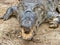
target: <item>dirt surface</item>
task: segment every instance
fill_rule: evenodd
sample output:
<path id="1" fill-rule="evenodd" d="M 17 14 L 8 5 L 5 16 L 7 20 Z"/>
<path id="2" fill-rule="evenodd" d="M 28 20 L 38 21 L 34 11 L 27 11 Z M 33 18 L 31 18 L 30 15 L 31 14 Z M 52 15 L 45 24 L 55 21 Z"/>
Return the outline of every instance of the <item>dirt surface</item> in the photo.
<path id="1" fill-rule="evenodd" d="M 11 17 L 9 20 L 5 21 L 4 22 L 1 18 L 0 21 L 0 45 L 60 45 L 60 25 L 58 28 L 54 29 L 50 29 L 48 25 L 48 24 L 45 23 L 41 25 L 39 29 L 36 31 L 36 35 L 34 37 L 33 36 L 34 40 L 28 41 L 24 40 L 21 38 L 20 37 L 20 33 L 19 35 L 20 31 L 19 24 L 16 18 L 15 17 Z M 16 0 L 0 0 L 0 17 L 3 16 L 6 11 L 7 8 L 16 4 L 17 3 L 19 2 Z"/>

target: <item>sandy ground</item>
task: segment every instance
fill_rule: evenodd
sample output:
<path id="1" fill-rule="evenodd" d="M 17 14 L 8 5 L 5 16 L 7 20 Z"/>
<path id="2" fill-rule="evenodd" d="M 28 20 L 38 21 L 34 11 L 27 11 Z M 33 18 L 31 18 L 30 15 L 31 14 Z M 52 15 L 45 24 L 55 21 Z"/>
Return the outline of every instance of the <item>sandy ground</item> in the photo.
<path id="1" fill-rule="evenodd" d="M 15 17 L 11 17 L 9 20 L 6 21 L 3 21 L 2 19 L 0 19 L 0 45 L 60 45 L 60 26 L 57 28 L 56 29 L 51 29 L 48 27 L 48 24 L 42 24 L 38 30 L 36 31 L 36 35 L 33 38 L 35 39 L 33 41 L 27 41 L 22 39 L 19 36 L 21 35 L 19 33 L 20 32 L 19 24 L 17 20 Z M 6 10 L 9 7 L 16 4 L 17 2 L 16 0 L 14 0 L 12 2 L 8 0 L 2 0 L 2 1 L 0 1 L 0 16 L 3 16 L 6 11 Z M 6 4 L 10 2 L 11 4 Z M 15 2 L 14 1 L 15 1 Z M 14 3 L 13 2 L 14 2 Z M 9 5 L 9 6 L 8 5 Z"/>

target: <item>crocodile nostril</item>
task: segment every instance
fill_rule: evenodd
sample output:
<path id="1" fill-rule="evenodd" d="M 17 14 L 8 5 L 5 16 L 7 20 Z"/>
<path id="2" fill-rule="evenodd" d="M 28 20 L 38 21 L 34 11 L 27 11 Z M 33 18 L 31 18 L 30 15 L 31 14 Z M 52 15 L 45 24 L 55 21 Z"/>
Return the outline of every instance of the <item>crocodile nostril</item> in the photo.
<path id="1" fill-rule="evenodd" d="M 26 24 L 29 24 L 29 21 L 25 21 Z"/>

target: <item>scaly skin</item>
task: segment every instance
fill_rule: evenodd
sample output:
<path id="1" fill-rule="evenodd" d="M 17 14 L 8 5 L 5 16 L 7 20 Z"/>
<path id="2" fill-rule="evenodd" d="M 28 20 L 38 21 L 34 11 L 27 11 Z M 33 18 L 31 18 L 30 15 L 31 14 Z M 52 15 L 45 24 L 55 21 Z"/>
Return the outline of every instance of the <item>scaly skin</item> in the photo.
<path id="1" fill-rule="evenodd" d="M 34 31 L 38 30 L 39 25 L 40 26 L 41 23 L 43 23 L 45 21 L 45 19 L 48 19 L 49 17 L 55 17 L 58 16 L 58 15 L 55 10 L 56 7 L 53 6 L 57 4 L 55 4 L 56 0 L 52 1 L 52 0 L 49 0 L 47 1 L 48 3 L 45 4 L 43 3 L 43 0 L 39 0 L 37 2 L 35 0 L 32 0 L 32 1 L 31 0 L 23 0 L 23 1 L 21 1 L 21 3 L 18 4 L 18 6 L 12 6 L 12 7 L 9 7 L 3 17 L 1 17 L 2 19 L 7 20 L 10 18 L 10 16 L 15 15 L 17 17 L 17 20 L 18 20 L 21 29 L 22 28 L 22 35 L 24 39 L 28 40 L 27 39 L 30 40 L 28 39 L 30 37 L 31 40 L 33 38 L 33 35 L 34 35 Z M 25 36 L 26 38 L 24 38 L 24 35 L 27 35 L 27 34 L 31 36 Z M 56 23 L 53 23 L 53 24 L 58 24 L 57 20 L 56 20 Z M 59 21 L 60 18 L 57 17 Z M 53 22 L 54 22 L 54 20 L 55 18 L 53 19 Z M 52 2 L 54 2 L 53 4 Z M 29 29 L 27 30 L 27 29 Z M 26 32 L 24 33 L 24 32 Z M 54 2 L 55 1 L 55 2 Z M 30 34 L 31 33 L 31 34 Z"/>

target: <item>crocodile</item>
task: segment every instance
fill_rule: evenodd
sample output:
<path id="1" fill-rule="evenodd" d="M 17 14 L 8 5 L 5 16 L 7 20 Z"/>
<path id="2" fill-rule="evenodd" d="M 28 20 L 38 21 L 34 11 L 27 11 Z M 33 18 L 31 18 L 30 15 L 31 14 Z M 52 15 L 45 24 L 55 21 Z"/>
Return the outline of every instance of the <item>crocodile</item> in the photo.
<path id="1" fill-rule="evenodd" d="M 52 0 L 44 0 L 46 1 L 42 0 L 19 0 L 20 3 L 16 6 L 9 7 L 3 17 L 0 18 L 4 19 L 5 22 L 7 20 L 11 17 L 9 16 L 15 15 L 19 23 L 21 30 L 21 37 L 26 40 L 30 40 L 33 39 L 34 33 L 35 35 L 36 29 L 37 31 L 40 25 L 41 24 L 46 20 L 50 18 L 54 17 L 53 20 L 53 22 L 57 22 L 52 24 L 58 24 L 58 22 L 60 22 L 59 18 L 60 20 L 59 15 L 56 11 L 56 8 L 58 4 L 55 4 L 59 2 L 55 0 L 54 1 Z M 58 18 L 57 19 L 57 20 L 54 19 Z M 56 5 L 56 6 L 55 7 L 55 5 Z"/>

